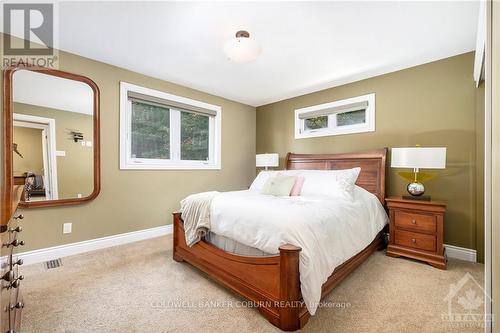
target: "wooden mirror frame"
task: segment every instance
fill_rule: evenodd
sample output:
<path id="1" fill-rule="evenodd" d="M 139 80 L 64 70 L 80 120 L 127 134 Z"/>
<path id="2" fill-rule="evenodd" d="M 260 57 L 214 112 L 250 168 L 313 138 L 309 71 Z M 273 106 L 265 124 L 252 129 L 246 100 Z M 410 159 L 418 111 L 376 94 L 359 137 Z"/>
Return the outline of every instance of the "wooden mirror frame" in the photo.
<path id="1" fill-rule="evenodd" d="M 94 188 L 91 194 L 82 198 L 74 198 L 28 202 L 20 202 L 19 206 L 23 208 L 29 208 L 48 207 L 72 205 L 80 204 L 88 202 L 96 198 L 100 192 L 100 115 L 99 104 L 100 96 L 99 89 L 96 83 L 89 78 L 75 74 L 58 70 L 32 66 L 13 66 L 4 69 L 3 78 L 3 137 L 4 141 L 3 148 L 3 158 L 4 162 L 2 192 L 2 204 L 9 207 L 14 195 L 13 170 L 13 153 L 12 155 L 13 140 L 13 74 L 19 70 L 26 70 L 54 76 L 66 79 L 82 82 L 90 86 L 93 92 L 93 107 L 94 111 L 93 132 L 93 182 Z"/>

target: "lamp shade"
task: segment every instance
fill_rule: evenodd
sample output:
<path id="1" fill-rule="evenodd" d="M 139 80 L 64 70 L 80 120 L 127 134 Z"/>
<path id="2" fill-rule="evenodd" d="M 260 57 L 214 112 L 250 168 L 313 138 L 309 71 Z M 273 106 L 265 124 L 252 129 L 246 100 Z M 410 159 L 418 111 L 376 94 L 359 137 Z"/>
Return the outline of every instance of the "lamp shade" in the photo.
<path id="1" fill-rule="evenodd" d="M 446 148 L 444 147 L 429 148 L 419 147 L 411 147 L 409 148 L 392 148 L 391 153 L 391 167 L 396 168 L 413 168 L 420 169 L 418 168 L 431 169 L 444 169 L 446 166 Z"/>
<path id="2" fill-rule="evenodd" d="M 268 154 L 257 154 L 256 157 L 256 166 L 259 167 L 278 167 L 279 165 L 279 154 L 275 153 L 270 153 Z"/>

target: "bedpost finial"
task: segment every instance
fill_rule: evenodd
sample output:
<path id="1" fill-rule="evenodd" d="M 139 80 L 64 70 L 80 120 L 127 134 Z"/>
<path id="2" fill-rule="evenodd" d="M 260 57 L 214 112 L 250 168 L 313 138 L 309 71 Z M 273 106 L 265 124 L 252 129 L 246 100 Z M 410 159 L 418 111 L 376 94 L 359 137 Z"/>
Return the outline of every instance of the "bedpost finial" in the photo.
<path id="1" fill-rule="evenodd" d="M 302 250 L 301 247 L 296 246 L 294 245 L 288 244 L 284 244 L 279 247 L 280 252 L 298 252 Z"/>

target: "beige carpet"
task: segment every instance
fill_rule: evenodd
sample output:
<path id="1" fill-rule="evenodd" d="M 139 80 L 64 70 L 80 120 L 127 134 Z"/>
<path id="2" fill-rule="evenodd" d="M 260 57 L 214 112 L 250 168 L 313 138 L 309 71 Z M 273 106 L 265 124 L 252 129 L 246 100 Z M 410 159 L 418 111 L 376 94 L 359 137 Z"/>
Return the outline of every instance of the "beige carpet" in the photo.
<path id="1" fill-rule="evenodd" d="M 279 332 L 261 316 L 256 309 L 241 307 L 242 299 L 220 286 L 186 263 L 177 263 L 172 260 L 171 236 L 154 239 L 65 258 L 61 268 L 46 270 L 42 264 L 23 267 L 24 279 L 22 289 L 26 306 L 23 315 L 23 332 Z M 308 332 L 427 332 L 460 331 L 450 327 L 440 318 L 447 310 L 447 304 L 443 300 L 449 290 L 450 284 L 458 281 L 469 271 L 478 282 L 483 283 L 483 265 L 450 260 L 448 271 L 443 271 L 410 260 L 389 258 L 382 251 L 374 254 L 326 298 L 327 304 L 345 307 L 319 309 L 302 331 Z M 483 330 L 467 328 L 462 331 L 471 332 Z"/>

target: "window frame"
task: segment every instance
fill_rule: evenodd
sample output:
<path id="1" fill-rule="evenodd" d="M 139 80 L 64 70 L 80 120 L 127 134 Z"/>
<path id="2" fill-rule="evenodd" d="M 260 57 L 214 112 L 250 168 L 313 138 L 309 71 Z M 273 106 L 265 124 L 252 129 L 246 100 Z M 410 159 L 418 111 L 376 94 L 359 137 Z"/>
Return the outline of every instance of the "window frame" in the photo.
<path id="1" fill-rule="evenodd" d="M 219 106 L 171 94 L 125 82 L 120 82 L 120 170 L 221 170 L 221 128 L 222 108 Z M 131 158 L 131 127 L 132 103 L 127 96 L 129 91 L 197 107 L 217 112 L 215 116 L 209 116 L 209 159 L 205 161 L 193 160 L 181 160 L 181 111 L 190 111 L 174 107 L 170 107 L 170 159 L 157 159 Z"/>
<path id="2" fill-rule="evenodd" d="M 374 93 L 364 95 L 331 102 L 307 107 L 298 109 L 295 110 L 295 139 L 319 137 L 340 135 L 360 133 L 373 132 L 375 131 L 375 120 L 376 116 L 375 101 L 375 93 Z M 315 111 L 319 111 L 335 107 L 339 107 L 358 102 L 368 102 L 368 106 L 365 110 L 365 123 L 349 125 L 339 126 L 336 123 L 337 119 L 336 114 L 344 112 L 338 112 L 328 115 L 328 127 L 311 130 L 304 130 L 304 125 L 305 119 L 300 119 L 299 114 Z"/>

